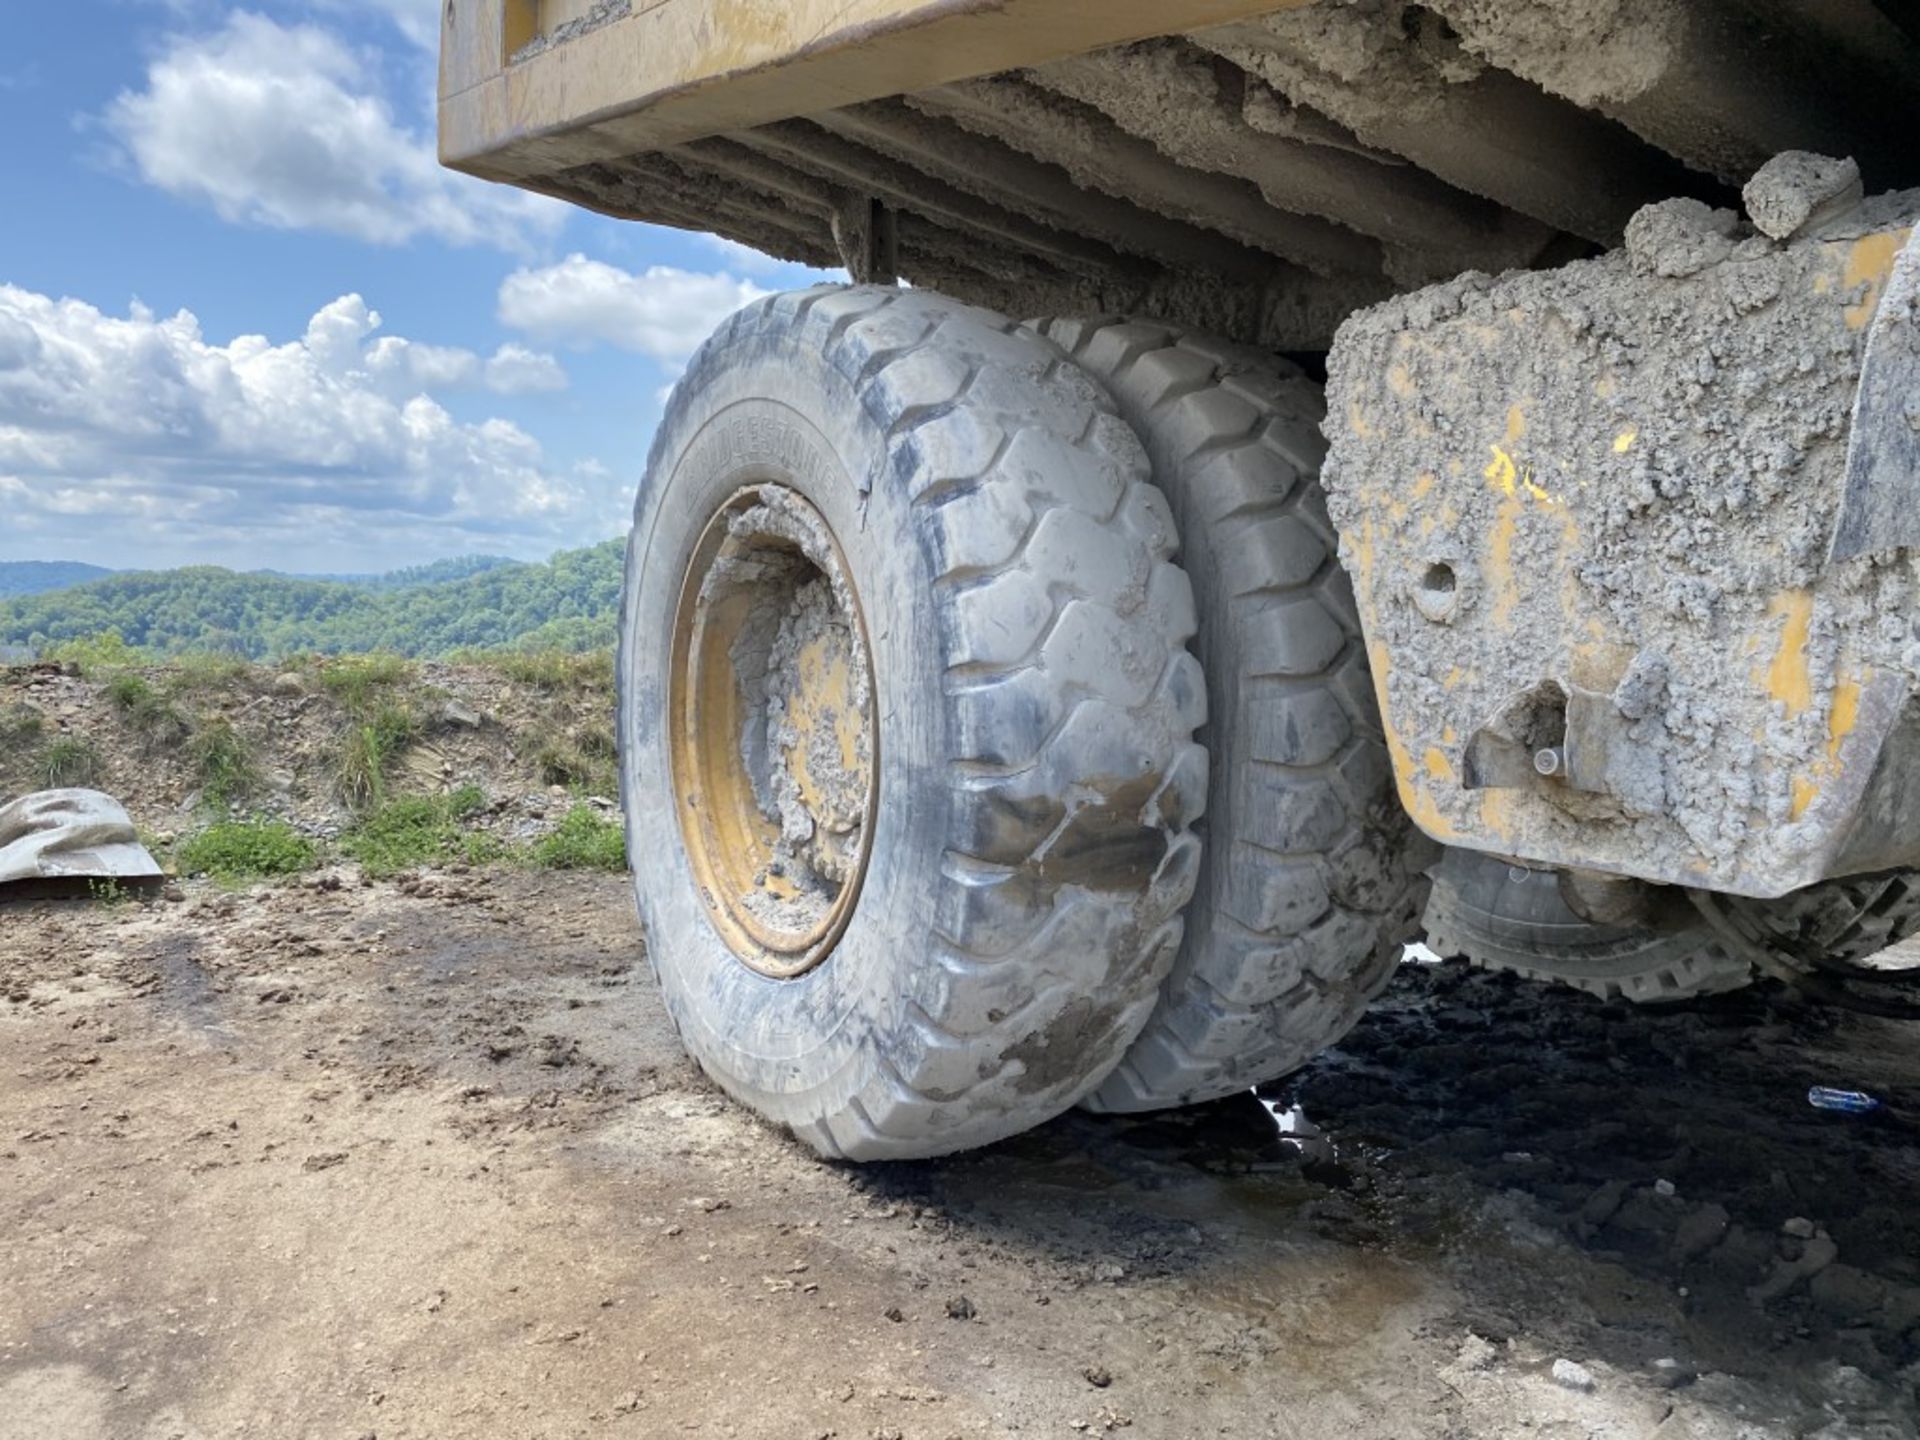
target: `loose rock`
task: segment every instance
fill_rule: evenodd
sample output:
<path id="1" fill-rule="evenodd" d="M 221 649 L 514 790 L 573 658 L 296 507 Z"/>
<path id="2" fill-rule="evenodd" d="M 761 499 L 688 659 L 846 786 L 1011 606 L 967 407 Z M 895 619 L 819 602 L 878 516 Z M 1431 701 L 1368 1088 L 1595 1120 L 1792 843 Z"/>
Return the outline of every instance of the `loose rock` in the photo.
<path id="1" fill-rule="evenodd" d="M 1551 1376 L 1555 1382 L 1566 1389 L 1585 1392 L 1595 1389 L 1595 1380 L 1591 1372 L 1582 1365 L 1564 1358 L 1558 1358 L 1552 1363 Z"/>

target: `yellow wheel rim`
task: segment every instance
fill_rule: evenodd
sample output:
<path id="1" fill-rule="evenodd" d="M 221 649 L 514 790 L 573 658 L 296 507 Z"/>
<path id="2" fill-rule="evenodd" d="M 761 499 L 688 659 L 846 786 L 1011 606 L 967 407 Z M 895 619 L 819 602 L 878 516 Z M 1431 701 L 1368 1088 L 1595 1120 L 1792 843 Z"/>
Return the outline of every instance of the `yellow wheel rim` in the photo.
<path id="1" fill-rule="evenodd" d="M 820 513 L 795 491 L 771 482 L 741 489 L 711 518 L 693 552 L 676 606 L 668 703 L 674 800 L 690 865 L 714 927 L 741 961 L 770 978 L 795 977 L 824 961 L 846 928 L 865 877 L 877 800 L 873 673 L 865 622 L 838 543 Z"/>

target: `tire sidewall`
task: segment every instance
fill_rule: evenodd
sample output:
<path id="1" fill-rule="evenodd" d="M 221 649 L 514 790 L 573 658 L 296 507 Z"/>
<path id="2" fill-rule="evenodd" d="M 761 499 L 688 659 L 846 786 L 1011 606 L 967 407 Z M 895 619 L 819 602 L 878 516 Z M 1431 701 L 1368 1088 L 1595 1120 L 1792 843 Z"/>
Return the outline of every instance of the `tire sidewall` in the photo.
<path id="1" fill-rule="evenodd" d="M 888 437 L 826 357 L 785 333 L 741 335 L 739 326 L 699 354 L 671 400 L 639 499 L 630 543 L 622 634 L 621 751 L 630 854 L 651 960 L 672 1017 L 711 1075 L 773 1117 L 798 1126 L 839 1110 L 864 1084 L 909 1004 L 921 999 L 919 985 L 937 982 L 938 970 L 899 953 L 900 937 L 927 936 L 934 926 L 934 889 L 953 816 L 943 773 L 947 742 L 942 681 L 947 648 L 932 600 L 933 558 L 902 487 L 888 483 Z M 873 670 L 878 800 L 864 883 L 844 933 L 823 962 L 796 978 L 773 979 L 751 970 L 714 928 L 689 865 L 675 803 L 668 738 L 672 627 L 689 558 L 710 517 L 741 488 L 769 480 L 789 486 L 816 507 L 840 545 L 847 575 L 863 612 Z"/>

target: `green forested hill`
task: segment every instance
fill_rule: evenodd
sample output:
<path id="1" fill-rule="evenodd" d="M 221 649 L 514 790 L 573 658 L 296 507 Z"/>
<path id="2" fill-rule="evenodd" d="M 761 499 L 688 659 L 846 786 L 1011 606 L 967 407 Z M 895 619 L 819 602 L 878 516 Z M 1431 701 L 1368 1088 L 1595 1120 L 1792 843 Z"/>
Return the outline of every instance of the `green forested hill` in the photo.
<path id="1" fill-rule="evenodd" d="M 35 594 L 80 584 L 113 574 L 108 568 L 72 561 L 0 561 L 0 598 Z"/>
<path id="2" fill-rule="evenodd" d="M 126 642 L 161 655 L 214 649 L 260 659 L 300 651 L 334 652 L 380 650 L 427 658 L 465 647 L 538 646 L 579 650 L 611 645 L 617 612 L 624 542 L 615 539 L 586 549 L 560 552 L 541 564 L 490 561 L 477 570 L 467 561 L 444 562 L 455 578 L 434 578 L 434 567 L 424 567 L 426 578 L 325 581 L 207 567 L 116 574 L 66 589 L 0 601 L 0 645 L 42 646 L 116 630 Z"/>

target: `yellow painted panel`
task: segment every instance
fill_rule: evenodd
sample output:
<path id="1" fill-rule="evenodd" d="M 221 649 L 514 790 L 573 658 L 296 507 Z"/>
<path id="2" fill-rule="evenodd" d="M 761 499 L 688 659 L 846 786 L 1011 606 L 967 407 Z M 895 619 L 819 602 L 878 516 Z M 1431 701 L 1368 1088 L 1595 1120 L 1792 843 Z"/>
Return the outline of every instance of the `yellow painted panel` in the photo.
<path id="1" fill-rule="evenodd" d="M 1829 739 L 1827 753 L 1829 761 L 1836 761 L 1844 740 L 1852 734 L 1858 723 L 1862 686 L 1858 679 L 1844 678 L 1835 686 L 1829 717 Z"/>
<path id="2" fill-rule="evenodd" d="M 440 54 L 439 91 L 442 98 L 469 90 L 503 68 L 502 47 L 503 30 L 509 27 L 508 5 L 525 6 L 532 0 L 452 0 L 443 11 Z"/>
<path id="3" fill-rule="evenodd" d="M 1811 679 L 1807 648 L 1813 608 L 1813 596 L 1810 590 L 1794 590 L 1778 596 L 1769 608 L 1769 614 L 1784 621 L 1776 652 L 1767 673 L 1768 694 L 1785 706 L 1789 717 L 1800 715 L 1812 702 Z"/>
<path id="4" fill-rule="evenodd" d="M 1158 0 L 750 0 L 654 0 L 625 17 L 505 68 L 499 55 L 506 0 L 456 0 L 443 29 L 439 154 L 452 167 L 506 181 L 534 178 L 573 166 L 640 153 L 702 137 L 1061 58 L 1128 41 L 1222 24 L 1306 3 L 1302 0 L 1192 0 L 1175 7 Z"/>
<path id="5" fill-rule="evenodd" d="M 1909 230 L 1893 230 L 1866 235 L 1853 242 L 1848 254 L 1842 280 L 1848 294 L 1863 285 L 1867 287 L 1865 295 L 1845 310 L 1845 322 L 1850 329 L 1859 330 L 1870 322 L 1878 307 L 1880 297 L 1895 260 L 1910 234 Z"/>

